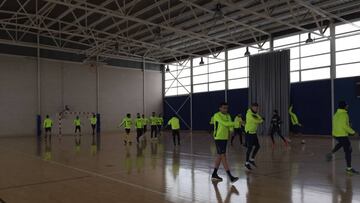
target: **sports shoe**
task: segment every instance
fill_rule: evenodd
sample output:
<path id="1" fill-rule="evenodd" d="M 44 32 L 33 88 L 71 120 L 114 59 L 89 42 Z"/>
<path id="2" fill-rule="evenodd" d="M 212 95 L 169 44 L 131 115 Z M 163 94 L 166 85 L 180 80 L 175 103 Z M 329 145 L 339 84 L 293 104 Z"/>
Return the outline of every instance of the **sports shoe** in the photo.
<path id="1" fill-rule="evenodd" d="M 356 175 L 360 174 L 359 171 L 354 170 L 356 169 L 351 168 L 347 168 L 346 171 L 349 175 Z"/>
<path id="2" fill-rule="evenodd" d="M 224 180 L 216 174 L 213 174 L 211 178 L 212 181 L 218 181 L 219 182 Z"/>
<path id="3" fill-rule="evenodd" d="M 332 153 L 328 153 L 326 156 L 326 161 L 330 162 L 331 160 L 332 162 L 333 157 Z"/>
<path id="4" fill-rule="evenodd" d="M 246 163 L 245 166 L 247 170 L 252 170 L 251 165 L 248 163 Z"/>
<path id="5" fill-rule="evenodd" d="M 254 162 L 256 161 L 250 160 L 249 162 L 252 166 L 257 167 L 256 163 Z"/>
<path id="6" fill-rule="evenodd" d="M 232 183 L 234 183 L 240 179 L 237 177 L 230 177 L 231 184 Z"/>

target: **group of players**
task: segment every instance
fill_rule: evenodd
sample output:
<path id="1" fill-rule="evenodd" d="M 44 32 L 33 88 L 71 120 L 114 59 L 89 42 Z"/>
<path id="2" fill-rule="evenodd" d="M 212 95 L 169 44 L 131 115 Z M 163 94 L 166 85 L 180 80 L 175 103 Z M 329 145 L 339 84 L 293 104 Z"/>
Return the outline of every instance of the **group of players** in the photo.
<path id="1" fill-rule="evenodd" d="M 123 127 L 125 130 L 125 135 L 123 141 L 125 145 L 129 144 L 130 146 L 132 143 L 132 139 L 130 135 L 132 127 L 135 127 L 136 131 L 136 140 L 138 144 L 141 138 L 147 131 L 147 126 L 150 125 L 151 129 L 151 139 L 156 140 L 161 133 L 162 126 L 164 125 L 164 121 L 162 116 L 160 113 L 157 117 L 154 111 L 149 118 L 146 118 L 144 114 L 137 113 L 136 118 L 132 119 L 130 113 L 126 114 L 122 121 L 118 127 Z M 171 126 L 174 141 L 174 145 L 180 145 L 180 137 L 179 133 L 180 125 L 179 119 L 175 116 L 168 121 L 167 126 Z M 45 133 L 45 139 L 51 135 L 53 124 L 53 120 L 47 115 L 43 122 L 43 126 Z M 75 130 L 75 135 L 81 136 L 81 129 L 82 123 L 79 116 L 76 116 L 73 122 Z M 94 113 L 89 119 L 90 124 L 92 128 L 92 134 L 94 135 L 96 131 L 96 127 L 98 123 L 97 117 Z"/>
<path id="2" fill-rule="evenodd" d="M 242 135 L 244 132 L 245 136 L 246 158 L 245 167 L 247 170 L 251 170 L 256 167 L 255 158 L 260 148 L 260 146 L 257 134 L 258 126 L 263 123 L 265 119 L 258 114 L 259 106 L 257 103 L 252 103 L 246 114 L 246 118 L 245 123 L 240 115 L 237 115 L 233 122 L 228 111 L 228 104 L 224 102 L 219 105 L 219 112 L 215 113 L 211 119 L 210 123 L 213 129 L 213 135 L 218 155 L 215 160 L 213 172 L 211 178 L 214 181 L 220 181 L 224 180 L 217 173 L 221 162 L 231 182 L 236 182 L 239 178 L 232 175 L 228 163 L 226 155 L 227 143 L 232 132 L 234 132 L 230 142 L 233 143 L 234 136 L 239 135 L 240 137 L 240 141 L 242 144 Z M 349 136 L 358 134 L 351 128 L 348 113 L 348 105 L 343 101 L 338 103 L 338 108 L 332 120 L 332 134 L 337 143 L 337 144 L 333 149 L 326 157 L 328 161 L 332 160 L 333 156 L 339 149 L 343 148 L 345 153 L 345 158 L 347 167 L 346 172 L 351 175 L 355 174 L 359 174 L 359 172 L 352 168 L 351 159 L 351 155 L 352 151 Z M 272 115 L 270 133 L 273 145 L 274 145 L 274 135 L 277 133 L 284 142 L 287 147 L 289 141 L 283 137 L 280 130 L 281 119 L 277 110 L 274 110 Z M 291 132 L 298 133 L 301 126 L 296 115 L 291 105 L 289 111 L 291 126 Z"/>
<path id="3" fill-rule="evenodd" d="M 252 103 L 246 114 L 244 121 L 239 113 L 233 121 L 228 111 L 228 104 L 224 102 L 220 104 L 219 111 L 212 116 L 210 121 L 213 138 L 214 138 L 217 151 L 212 178 L 213 181 L 220 181 L 224 180 L 217 174 L 220 164 L 222 163 L 226 171 L 231 182 L 235 182 L 239 179 L 231 174 L 226 155 L 227 143 L 231 135 L 231 145 L 233 145 L 234 137 L 239 136 L 241 144 L 247 148 L 246 153 L 246 160 L 244 165 L 247 170 L 251 170 L 257 167 L 255 159 L 260 147 L 259 141 L 257 136 L 258 126 L 264 122 L 264 118 L 258 114 L 259 106 L 257 103 Z M 345 153 L 345 158 L 347 166 L 346 171 L 349 174 L 359 174 L 359 172 L 352 168 L 351 161 L 351 156 L 352 150 L 350 141 L 348 136 L 357 134 L 350 126 L 348 111 L 348 105 L 342 100 L 338 105 L 338 109 L 333 117 L 332 134 L 338 143 L 330 153 L 326 157 L 328 161 L 331 161 L 333 156 L 339 149 L 343 148 Z M 129 112 L 119 125 L 125 128 L 124 144 L 132 145 L 132 140 L 130 134 L 131 128 L 135 127 L 137 136 L 135 140 L 139 143 L 141 136 L 147 132 L 147 125 L 151 125 L 151 139 L 156 140 L 161 131 L 164 121 L 161 114 L 157 115 L 153 112 L 149 119 L 137 112 L 136 118 L 133 120 Z M 274 110 L 272 114 L 270 136 L 274 147 L 274 135 L 277 134 L 283 141 L 286 147 L 290 140 L 286 139 L 281 133 L 281 119 L 277 110 Z M 168 122 L 166 126 L 171 126 L 174 145 L 180 145 L 180 123 L 178 118 L 174 115 Z M 297 135 L 301 126 L 298 119 L 291 106 L 289 110 L 289 114 L 291 123 L 291 131 Z M 51 129 L 53 125 L 53 121 L 47 115 L 43 123 L 45 131 L 45 138 L 51 134 Z M 74 120 L 75 132 L 81 134 L 81 121 L 78 115 Z M 92 132 L 94 136 L 97 123 L 97 118 L 95 114 L 89 119 L 92 128 Z M 245 135 L 245 141 L 241 138 Z"/>

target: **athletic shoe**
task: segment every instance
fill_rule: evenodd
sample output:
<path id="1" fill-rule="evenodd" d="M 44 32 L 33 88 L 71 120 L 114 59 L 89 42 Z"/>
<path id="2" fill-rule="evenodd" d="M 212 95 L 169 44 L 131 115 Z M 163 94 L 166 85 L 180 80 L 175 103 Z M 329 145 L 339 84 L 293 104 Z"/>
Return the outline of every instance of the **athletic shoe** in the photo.
<path id="1" fill-rule="evenodd" d="M 252 169 L 250 164 L 248 163 L 246 163 L 245 166 L 247 170 L 251 171 Z"/>
<path id="2" fill-rule="evenodd" d="M 330 162 L 331 160 L 332 162 L 333 157 L 332 153 L 328 153 L 326 156 L 326 161 Z"/>
<path id="3" fill-rule="evenodd" d="M 234 183 L 240 179 L 237 177 L 230 177 L 231 184 L 232 183 Z"/>
<path id="4" fill-rule="evenodd" d="M 237 190 L 235 186 L 232 185 L 230 190 L 232 194 L 233 193 L 237 195 L 239 195 L 239 191 Z"/>
<path id="5" fill-rule="evenodd" d="M 356 170 L 352 168 L 348 168 L 347 170 L 346 168 L 346 172 L 350 175 L 356 175 L 360 174 L 358 170 L 357 172 Z"/>
<path id="6" fill-rule="evenodd" d="M 219 182 L 224 180 L 216 174 L 213 174 L 211 178 L 212 181 L 218 181 Z"/>
<path id="7" fill-rule="evenodd" d="M 251 161 L 250 159 L 249 163 L 255 167 L 257 167 L 256 163 L 254 162 L 256 161 Z"/>

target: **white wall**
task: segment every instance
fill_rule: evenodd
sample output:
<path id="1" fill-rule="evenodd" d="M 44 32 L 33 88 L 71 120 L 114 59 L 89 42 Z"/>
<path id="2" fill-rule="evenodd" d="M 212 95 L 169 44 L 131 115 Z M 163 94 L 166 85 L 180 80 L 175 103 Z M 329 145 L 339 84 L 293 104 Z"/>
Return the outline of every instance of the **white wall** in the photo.
<path id="1" fill-rule="evenodd" d="M 0 112 L 3 114 L 0 117 L 0 135 L 34 135 L 36 131 L 37 97 L 37 64 L 36 59 L 27 57 L 10 56 L 0 55 Z M 41 110 L 43 118 L 47 113 L 52 117 L 55 122 L 54 130 L 57 132 L 57 113 L 60 112 L 65 104 L 70 105 L 73 111 L 96 112 L 96 68 L 89 65 L 46 60 L 45 59 L 40 62 L 41 70 Z M 129 112 L 135 116 L 137 112 L 142 113 L 143 109 L 143 74 L 141 70 L 111 67 L 103 65 L 99 67 L 99 113 L 101 114 L 102 130 L 104 132 L 117 130 L 116 127 L 124 115 Z M 162 77 L 160 71 L 145 71 L 145 81 L 146 86 L 145 105 L 148 113 L 152 111 L 160 112 L 162 109 Z M 69 133 L 73 131 L 72 123 L 74 116 L 68 116 L 63 121 L 63 133 Z M 85 131 L 89 133 L 90 129 L 87 118 L 82 115 Z"/>

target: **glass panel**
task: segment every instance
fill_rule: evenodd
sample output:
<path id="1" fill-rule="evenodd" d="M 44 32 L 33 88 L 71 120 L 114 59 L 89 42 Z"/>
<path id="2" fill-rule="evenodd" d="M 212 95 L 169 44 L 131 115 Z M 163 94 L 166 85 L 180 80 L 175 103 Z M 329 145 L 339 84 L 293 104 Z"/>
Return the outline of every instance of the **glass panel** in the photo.
<path id="1" fill-rule="evenodd" d="M 209 83 L 209 91 L 211 91 L 224 90 L 225 88 L 225 81 L 221 82 L 213 83 Z"/>
<path id="2" fill-rule="evenodd" d="M 232 69 L 236 68 L 247 67 L 248 65 L 248 59 L 247 57 L 243 57 L 241 58 L 230 60 L 228 62 L 228 69 Z"/>
<path id="3" fill-rule="evenodd" d="M 165 80 L 170 80 L 174 79 L 172 75 L 168 72 L 166 72 L 165 75 Z"/>
<path id="4" fill-rule="evenodd" d="M 330 51 L 330 41 L 328 40 L 322 42 L 316 43 L 303 44 L 301 47 L 301 55 L 302 57 L 307 56 L 315 55 L 325 53 L 329 53 Z"/>
<path id="5" fill-rule="evenodd" d="M 181 67 L 179 67 L 179 76 L 178 77 L 180 78 L 185 77 L 189 77 L 190 75 L 190 69 L 188 68 L 181 70 Z"/>
<path id="6" fill-rule="evenodd" d="M 209 74 L 209 82 L 213 82 L 218 81 L 225 80 L 225 70 L 224 72 L 220 72 L 214 73 Z"/>
<path id="7" fill-rule="evenodd" d="M 208 90 L 208 84 L 203 84 L 199 85 L 194 85 L 193 88 L 194 93 L 203 92 L 207 92 Z"/>
<path id="8" fill-rule="evenodd" d="M 237 49 L 231 50 L 229 50 L 228 53 L 228 59 L 239 58 L 239 57 L 243 57 L 246 50 L 246 48 L 244 47 L 242 47 Z"/>
<path id="9" fill-rule="evenodd" d="M 230 80 L 228 82 L 228 88 L 231 89 L 247 88 L 248 86 L 248 78 L 242 78 L 244 79 L 240 79 Z"/>
<path id="10" fill-rule="evenodd" d="M 196 84 L 207 83 L 208 81 L 208 76 L 206 73 L 205 75 L 201 75 L 195 76 L 193 78 L 193 83 Z"/>
<path id="11" fill-rule="evenodd" d="M 326 54 L 324 55 L 315 56 L 311 57 L 303 58 L 301 60 L 301 69 L 306 69 L 318 67 L 325 66 L 330 66 L 330 54 Z"/>
<path id="12" fill-rule="evenodd" d="M 352 77 L 356 76 L 360 76 L 360 63 L 355 63 L 353 64 L 341 65 L 340 67 L 339 64 L 336 68 L 336 77 L 339 78 Z"/>
<path id="13" fill-rule="evenodd" d="M 323 79 L 329 79 L 330 77 L 330 69 L 329 67 L 327 68 L 323 68 L 310 70 L 304 71 L 301 72 L 301 80 L 303 81 L 307 81 Z"/>
<path id="14" fill-rule="evenodd" d="M 228 78 L 231 79 L 239 78 L 248 77 L 248 68 L 243 68 L 239 69 L 229 70 L 228 74 Z"/>
<path id="15" fill-rule="evenodd" d="M 177 88 L 171 88 L 166 91 L 165 96 L 172 96 L 177 95 Z"/>
<path id="16" fill-rule="evenodd" d="M 360 60 L 359 55 L 360 57 L 360 49 L 355 49 L 357 50 L 353 50 L 338 52 L 336 54 L 336 63 L 339 64 L 350 63 L 355 62 L 359 62 Z"/>
<path id="17" fill-rule="evenodd" d="M 219 62 L 221 63 L 210 64 L 209 66 L 209 70 L 210 74 L 212 72 L 224 71 L 225 69 L 225 62 Z"/>
<path id="18" fill-rule="evenodd" d="M 182 85 L 185 86 L 192 84 L 191 83 L 190 77 L 186 77 L 188 78 L 182 78 L 178 79 L 179 83 L 178 81 L 179 84 L 177 85 L 182 86 Z"/>
<path id="19" fill-rule="evenodd" d="M 356 35 L 348 37 L 340 38 L 336 39 L 336 49 L 337 51 L 342 50 L 350 49 L 359 47 L 360 45 L 360 34 L 358 35 Z"/>
<path id="20" fill-rule="evenodd" d="M 175 87 L 175 83 L 174 80 L 166 80 L 165 83 L 165 88 L 169 88 L 171 85 L 171 87 Z M 174 84 L 171 83 L 173 83 L 174 81 Z"/>
<path id="21" fill-rule="evenodd" d="M 290 75 L 290 81 L 291 83 L 298 82 L 299 82 L 299 71 L 295 71 L 297 72 L 291 72 Z"/>
<path id="22" fill-rule="evenodd" d="M 178 87 L 178 95 L 189 94 L 190 90 L 191 90 L 190 86 L 185 86 L 185 88 L 183 87 Z"/>
<path id="23" fill-rule="evenodd" d="M 194 67 L 193 70 L 193 74 L 196 75 L 208 73 L 208 67 L 207 65 L 203 65 L 203 66 Z"/>
<path id="24" fill-rule="evenodd" d="M 336 35 L 339 34 L 349 32 L 356 30 L 357 30 L 359 29 L 350 24 L 344 24 L 342 25 L 338 25 L 335 27 L 335 31 Z M 360 26 L 360 21 L 356 21 L 352 23 L 356 24 L 358 26 Z"/>
<path id="25" fill-rule="evenodd" d="M 290 71 L 299 70 L 300 65 L 299 62 L 301 60 L 297 59 L 294 59 L 290 60 Z"/>

